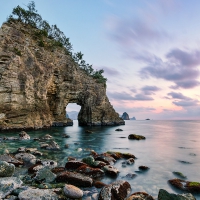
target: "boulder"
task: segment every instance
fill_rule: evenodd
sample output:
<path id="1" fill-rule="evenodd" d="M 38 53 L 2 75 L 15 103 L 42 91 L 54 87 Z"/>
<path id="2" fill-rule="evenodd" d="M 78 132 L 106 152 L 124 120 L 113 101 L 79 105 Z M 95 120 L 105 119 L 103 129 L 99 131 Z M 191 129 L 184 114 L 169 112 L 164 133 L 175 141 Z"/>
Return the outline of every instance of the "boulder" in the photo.
<path id="1" fill-rule="evenodd" d="M 154 200 L 154 198 L 150 195 L 144 192 L 138 192 L 134 193 L 127 198 L 127 200 Z"/>
<path id="2" fill-rule="evenodd" d="M 51 150 L 60 150 L 60 148 L 58 144 L 54 141 L 50 141 L 50 142 L 46 148 L 46 149 Z"/>
<path id="3" fill-rule="evenodd" d="M 131 188 L 130 184 L 126 181 L 119 180 L 114 182 L 113 183 L 102 188 L 99 194 L 99 196 L 98 200 L 124 200 L 130 192 Z"/>
<path id="4" fill-rule="evenodd" d="M 24 131 L 21 131 L 19 134 L 19 140 L 30 140 L 30 136 Z"/>
<path id="5" fill-rule="evenodd" d="M 83 174 L 90 177 L 95 178 L 103 177 L 105 175 L 104 171 L 98 168 L 93 168 L 89 166 L 83 165 L 81 166 L 77 169 L 76 168 L 76 172 Z"/>
<path id="6" fill-rule="evenodd" d="M 30 188 L 28 189 L 23 191 L 19 193 L 19 197 L 18 195 L 19 200 L 58 200 L 58 198 L 57 194 L 52 191 L 53 190 L 47 189 L 34 189 Z"/>
<path id="7" fill-rule="evenodd" d="M 149 169 L 149 167 L 145 166 L 141 165 L 143 166 L 139 166 L 139 170 L 144 171 L 150 170 Z"/>
<path id="8" fill-rule="evenodd" d="M 83 191 L 77 187 L 72 185 L 66 184 L 63 189 L 64 193 L 66 196 L 67 197 L 75 199 L 78 199 L 83 197 Z"/>
<path id="9" fill-rule="evenodd" d="M 81 166 L 86 165 L 84 166 L 88 165 L 86 163 L 74 160 L 70 161 L 68 161 L 65 165 L 65 169 L 70 171 L 74 171 L 75 170 Z"/>
<path id="10" fill-rule="evenodd" d="M 42 182 L 49 183 L 54 181 L 56 177 L 56 173 L 55 175 L 49 168 L 45 167 L 43 168 L 38 170 L 35 177 L 33 178 L 39 182 Z"/>
<path id="11" fill-rule="evenodd" d="M 83 175 L 79 173 L 74 172 L 70 172 L 66 171 L 65 172 L 61 172 L 61 173 L 57 175 L 56 181 L 59 182 L 66 182 L 64 183 L 72 184 L 76 186 L 85 187 L 91 187 L 93 182 L 93 180 L 89 177 Z"/>
<path id="12" fill-rule="evenodd" d="M 1 161 L 0 159 L 0 177 L 10 177 L 14 174 L 15 170 L 15 166 L 12 164 L 5 162 L 7 161 Z"/>
<path id="13" fill-rule="evenodd" d="M 36 164 L 36 157 L 33 155 L 29 153 L 19 153 L 15 155 L 15 158 L 22 161 L 24 163 L 22 164 L 28 167 L 32 165 Z"/>
<path id="14" fill-rule="evenodd" d="M 109 155 L 111 154 L 105 153 L 101 154 L 100 154 L 94 158 L 96 159 L 94 160 L 101 161 L 102 161 L 108 164 L 109 166 L 109 164 L 113 164 L 117 161 L 111 156 Z"/>
<path id="15" fill-rule="evenodd" d="M 1 161 L 5 161 L 9 163 L 14 164 L 16 166 L 23 165 L 23 162 L 18 160 L 19 159 L 16 159 L 13 155 L 7 154 L 3 154 L 5 155 L 0 155 L 0 159 Z"/>
<path id="16" fill-rule="evenodd" d="M 66 170 L 65 169 L 64 167 L 56 167 L 50 170 L 55 174 L 58 174 Z"/>
<path id="17" fill-rule="evenodd" d="M 106 175 L 114 176 L 114 177 L 118 175 L 119 171 L 118 169 L 110 165 L 107 165 L 103 167 L 104 172 L 105 170 Z"/>
<path id="18" fill-rule="evenodd" d="M 117 128 L 119 129 L 114 130 L 117 131 L 122 131 L 124 130 Z"/>
<path id="19" fill-rule="evenodd" d="M 89 165 L 89 166 L 93 166 L 93 164 L 95 160 L 92 156 L 90 156 L 83 158 L 82 161 L 83 162 Z"/>
<path id="20" fill-rule="evenodd" d="M 0 178 L 0 199 L 3 198 L 4 198 L 8 195 L 14 190 L 18 188 L 22 185 L 22 181 L 17 177 L 6 177 L 4 178 Z"/>
<path id="21" fill-rule="evenodd" d="M 168 181 L 170 184 L 179 189 L 185 191 L 193 193 L 193 192 L 196 193 L 200 193 L 200 182 L 195 182 L 187 181 L 179 179 L 172 179 Z"/>
<path id="22" fill-rule="evenodd" d="M 183 194 L 175 194 L 169 193 L 165 190 L 164 189 L 160 189 L 159 192 L 158 196 L 158 200 L 196 200 L 196 199 L 193 195 L 189 193 Z"/>
<path id="23" fill-rule="evenodd" d="M 142 140 L 147 139 L 145 137 L 141 135 L 131 134 L 128 136 L 128 139 L 137 140 Z"/>

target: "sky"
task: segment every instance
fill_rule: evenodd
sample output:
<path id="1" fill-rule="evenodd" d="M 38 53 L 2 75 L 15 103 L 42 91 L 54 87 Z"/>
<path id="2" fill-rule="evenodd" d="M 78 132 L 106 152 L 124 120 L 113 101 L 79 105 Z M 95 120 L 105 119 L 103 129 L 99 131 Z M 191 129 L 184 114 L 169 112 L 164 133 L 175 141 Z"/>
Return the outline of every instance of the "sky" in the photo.
<path id="1" fill-rule="evenodd" d="M 124 111 L 128 113 L 130 117 L 136 117 L 137 120 L 143 120 L 147 118 L 155 120 L 200 120 L 200 11 L 200 0 L 185 1 L 181 0 L 87 0 L 35 0 L 36 8 L 41 16 L 51 24 L 55 24 L 69 37 L 72 44 L 74 52 L 82 52 L 87 63 L 92 64 L 94 69 L 104 69 L 104 74 L 107 79 L 107 94 L 111 103 L 115 109 L 121 116 Z M 2 24 L 11 13 L 13 8 L 19 5 L 24 8 L 29 2 L 25 0 L 0 0 L 1 13 L 0 14 L 0 24 Z M 77 106 L 72 105 L 68 111 L 77 110 Z"/>

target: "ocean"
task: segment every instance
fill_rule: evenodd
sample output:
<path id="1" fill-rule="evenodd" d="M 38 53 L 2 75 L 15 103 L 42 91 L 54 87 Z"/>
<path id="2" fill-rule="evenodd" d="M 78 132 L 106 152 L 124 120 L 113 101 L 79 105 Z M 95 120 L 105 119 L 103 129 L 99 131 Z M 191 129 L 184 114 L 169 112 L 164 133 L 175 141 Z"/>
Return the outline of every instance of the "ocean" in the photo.
<path id="1" fill-rule="evenodd" d="M 136 120 L 127 120 L 125 126 L 97 127 L 79 127 L 77 120 L 74 120 L 74 126 L 64 127 L 57 127 L 45 130 L 27 131 L 27 133 L 31 136 L 31 141 L 6 141 L 2 140 L 0 144 L 1 145 L 0 152 L 2 154 L 6 151 L 12 152 L 16 151 L 18 147 L 35 147 L 44 154 L 43 158 L 47 158 L 55 160 L 59 163 L 60 166 L 64 166 L 67 161 L 68 156 L 73 156 L 80 160 L 84 157 L 88 155 L 90 150 L 92 149 L 98 153 L 102 153 L 108 151 L 114 151 L 134 154 L 137 158 L 133 165 L 122 166 L 122 160 L 118 160 L 114 166 L 119 169 L 120 172 L 117 178 L 105 178 L 100 181 L 105 183 L 109 183 L 119 179 L 127 180 L 130 184 L 132 188 L 132 193 L 142 191 L 144 191 L 156 198 L 158 194 L 159 189 L 164 189 L 171 193 L 183 193 L 183 192 L 169 185 L 168 181 L 169 179 L 178 178 L 173 172 L 175 171 L 180 172 L 187 176 L 186 180 L 189 181 L 200 182 L 200 126 L 200 121 L 166 121 L 146 120 L 142 121 Z M 61 147 L 61 151 L 54 151 L 42 150 L 38 141 L 33 141 L 32 139 L 45 134 L 49 134 L 52 135 L 54 139 Z M 128 134 L 136 134 L 145 136 L 146 140 L 137 141 L 128 139 Z M 143 173 L 140 173 L 138 167 L 141 165 L 147 166 L 151 169 Z M 0 138 L 4 137 L 6 134 L 6 137 L 16 136 L 17 132 L 12 132 L 8 133 L 1 133 Z M 137 175 L 132 179 L 127 179 L 125 176 L 129 173 L 133 173 Z M 62 138 L 63 133 L 71 136 L 68 138 Z M 85 133 L 85 130 L 92 130 L 94 133 Z M 198 199 L 200 200 L 200 195 L 193 195 Z M 122 129 L 124 131 L 114 131 L 118 128 Z M 69 144 L 69 148 L 64 148 L 65 144 Z M 16 177 L 20 172 L 16 171 Z"/>

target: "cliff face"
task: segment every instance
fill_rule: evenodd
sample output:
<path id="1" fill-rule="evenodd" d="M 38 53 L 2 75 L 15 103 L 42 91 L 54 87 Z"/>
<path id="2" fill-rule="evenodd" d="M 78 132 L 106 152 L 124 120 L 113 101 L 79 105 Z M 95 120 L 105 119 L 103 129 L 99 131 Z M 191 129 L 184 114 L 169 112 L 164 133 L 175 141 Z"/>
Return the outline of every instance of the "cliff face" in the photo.
<path id="1" fill-rule="evenodd" d="M 81 110 L 78 116 L 79 125 L 114 125 L 125 124 L 115 111 L 109 101 L 106 95 L 106 88 L 104 84 L 98 82 L 94 79 L 86 74 L 61 47 L 49 47 L 50 39 L 46 38 L 42 41 L 44 46 L 38 45 L 38 39 L 33 36 L 36 30 L 27 25 L 16 23 L 9 24 L 5 23 L 0 29 L 0 130 L 16 128 L 38 128 L 49 127 L 53 125 L 65 125 L 69 122 L 66 119 L 66 113 L 65 109 L 68 103 L 76 103 L 81 106 Z"/>

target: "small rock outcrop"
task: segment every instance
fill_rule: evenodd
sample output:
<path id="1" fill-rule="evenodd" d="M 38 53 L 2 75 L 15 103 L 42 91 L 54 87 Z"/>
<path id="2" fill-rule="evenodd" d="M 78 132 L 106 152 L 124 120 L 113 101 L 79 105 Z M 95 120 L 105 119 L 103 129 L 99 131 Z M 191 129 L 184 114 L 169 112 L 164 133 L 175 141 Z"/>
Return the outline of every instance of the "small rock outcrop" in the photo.
<path id="1" fill-rule="evenodd" d="M 165 190 L 164 189 L 160 189 L 159 192 L 158 196 L 158 200 L 196 200 L 196 199 L 191 193 L 181 194 L 175 194 L 169 193 Z"/>
<path id="2" fill-rule="evenodd" d="M 128 113 L 124 112 L 121 118 L 124 120 L 130 120 Z"/>
<path id="3" fill-rule="evenodd" d="M 13 175 L 15 171 L 15 166 L 12 164 L 10 164 L 4 161 L 0 161 L 0 177 L 9 177 Z"/>
<path id="4" fill-rule="evenodd" d="M 66 118 L 66 106 L 70 103 L 76 103 L 82 107 L 78 116 L 79 125 L 120 125 L 125 123 L 115 111 L 113 107 L 110 103 L 106 94 L 106 84 L 97 82 L 97 79 L 87 75 L 74 61 L 71 55 L 67 54 L 65 50 L 61 47 L 52 47 L 48 45 L 52 43 L 51 38 L 43 38 L 43 46 L 39 45 L 41 41 L 36 35 L 39 30 L 28 25 L 17 21 L 4 23 L 0 29 L 0 130 L 33 128 L 34 129 L 55 126 L 61 126 L 72 125 L 72 121 Z"/>
<path id="5" fill-rule="evenodd" d="M 185 191 L 193 193 L 200 193 L 200 182 L 184 181 L 186 180 L 176 179 L 172 179 L 168 181 L 170 184 L 179 189 Z"/>

